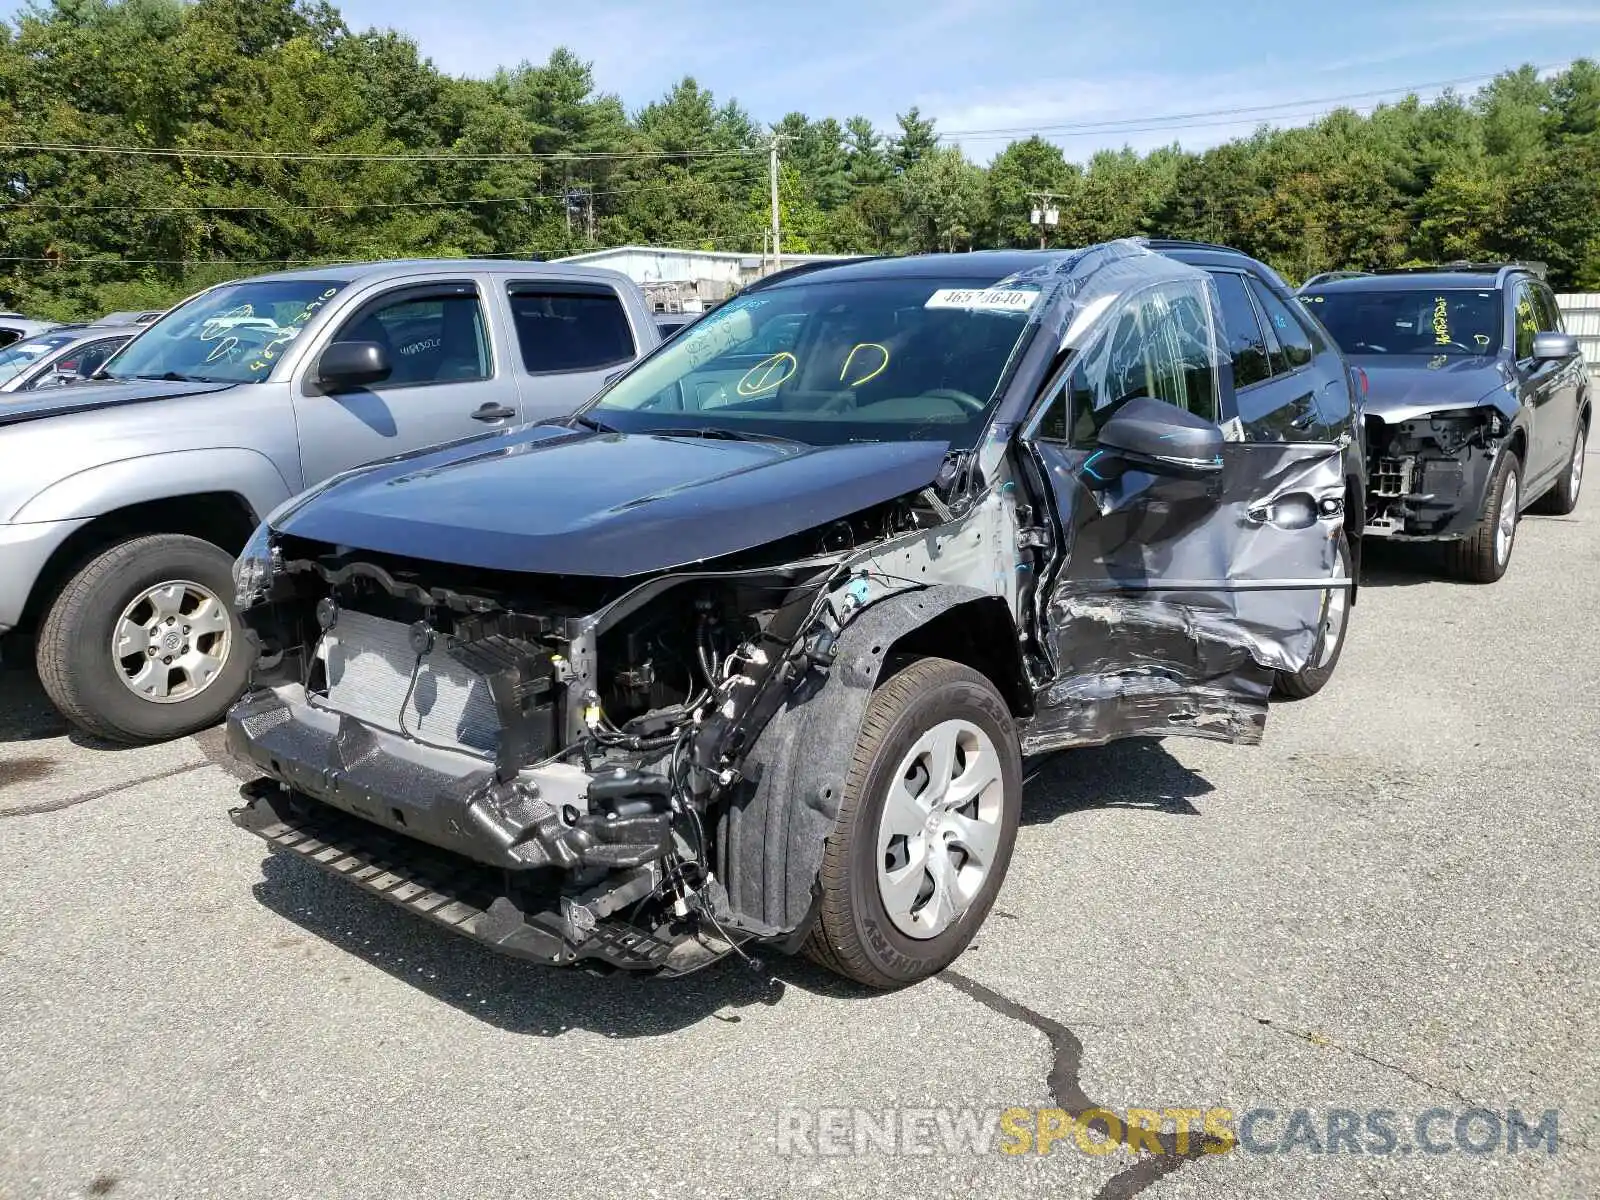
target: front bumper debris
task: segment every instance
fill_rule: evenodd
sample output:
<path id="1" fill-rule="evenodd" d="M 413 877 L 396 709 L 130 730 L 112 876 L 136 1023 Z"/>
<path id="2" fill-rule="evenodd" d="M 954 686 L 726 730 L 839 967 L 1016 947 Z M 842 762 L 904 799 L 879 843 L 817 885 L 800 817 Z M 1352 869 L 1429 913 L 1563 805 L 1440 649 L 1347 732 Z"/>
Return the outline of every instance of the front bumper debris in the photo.
<path id="1" fill-rule="evenodd" d="M 529 911 L 507 892 L 504 873 L 345 814 L 268 780 L 257 780 L 241 789 L 247 803 L 230 814 L 235 825 L 264 839 L 273 851 L 296 857 L 404 909 L 495 950 L 522 959 L 552 965 L 568 965 L 587 960 L 619 970 L 678 973 L 702 963 L 674 954 L 675 946 L 635 927 L 597 922 L 580 941 L 568 937 L 568 916 L 559 910 Z"/>

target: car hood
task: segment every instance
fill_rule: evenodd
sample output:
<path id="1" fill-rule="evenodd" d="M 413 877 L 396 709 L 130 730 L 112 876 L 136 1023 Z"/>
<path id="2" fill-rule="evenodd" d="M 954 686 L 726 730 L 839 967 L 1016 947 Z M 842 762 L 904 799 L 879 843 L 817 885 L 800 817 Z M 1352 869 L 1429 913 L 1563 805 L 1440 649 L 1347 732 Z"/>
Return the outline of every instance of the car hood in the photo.
<path id="1" fill-rule="evenodd" d="M 1370 389 L 1363 403 L 1363 411 L 1391 423 L 1418 418 L 1431 413 L 1478 406 L 1512 382 L 1512 376 L 1499 358 L 1395 355 L 1350 356 L 1350 364 L 1365 371 Z"/>
<path id="2" fill-rule="evenodd" d="M 200 395 L 227 390 L 235 384 L 152 380 L 88 382 L 72 386 L 27 393 L 13 393 L 0 398 L 0 427 L 53 416 L 186 396 Z M 21 395 L 23 399 L 12 401 L 9 395 Z"/>
<path id="3" fill-rule="evenodd" d="M 272 523 L 277 532 L 347 547 L 472 567 L 533 573 L 626 577 L 662 571 L 750 549 L 901 496 L 934 482 L 949 448 L 946 442 L 862 443 L 828 447 L 640 434 L 600 433 L 557 426 L 530 426 L 375 465 L 345 477 L 300 504 L 291 503 Z"/>

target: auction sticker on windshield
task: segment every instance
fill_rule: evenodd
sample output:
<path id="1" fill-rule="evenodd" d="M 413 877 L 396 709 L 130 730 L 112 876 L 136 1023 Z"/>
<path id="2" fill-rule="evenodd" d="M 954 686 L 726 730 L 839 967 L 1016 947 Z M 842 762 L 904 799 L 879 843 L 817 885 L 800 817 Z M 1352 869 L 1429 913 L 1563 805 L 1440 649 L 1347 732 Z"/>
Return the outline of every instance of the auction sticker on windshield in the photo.
<path id="1" fill-rule="evenodd" d="M 1040 292 L 1033 290 L 991 288 L 986 289 L 941 288 L 935 291 L 926 302 L 925 308 L 945 308 L 974 309 L 1005 312 L 1027 312 L 1039 298 Z"/>

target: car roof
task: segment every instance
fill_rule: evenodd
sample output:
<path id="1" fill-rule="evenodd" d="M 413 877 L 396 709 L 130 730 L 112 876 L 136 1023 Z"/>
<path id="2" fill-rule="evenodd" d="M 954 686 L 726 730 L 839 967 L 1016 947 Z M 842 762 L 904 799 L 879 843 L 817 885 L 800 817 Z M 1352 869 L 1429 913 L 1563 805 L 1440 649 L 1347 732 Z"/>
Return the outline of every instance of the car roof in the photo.
<path id="1" fill-rule="evenodd" d="M 1322 294 L 1430 290 L 1497 290 L 1505 286 L 1514 278 L 1537 278 L 1536 273 L 1528 268 L 1508 265 L 1474 270 L 1454 269 L 1446 267 L 1430 270 L 1409 269 L 1400 271 L 1363 274 L 1313 283 L 1303 290 L 1308 293 Z"/>
<path id="2" fill-rule="evenodd" d="M 908 278 L 962 278 L 999 280 L 1020 272 L 1037 270 L 1057 260 L 1065 261 L 1082 251 L 985 250 L 960 253 L 934 253 L 900 256 L 866 257 L 806 264 L 768 276 L 751 285 L 747 291 L 783 286 L 799 279 L 838 281 Z"/>
<path id="3" fill-rule="evenodd" d="M 603 268 L 535 260 L 454 258 L 418 259 L 353 262 L 274 272 L 235 279 L 232 283 L 265 281 L 320 280 L 354 282 L 392 279 L 399 280 L 419 275 L 437 275 L 463 272 L 526 276 L 550 279 L 593 280 L 611 282 L 626 278 L 621 273 Z"/>

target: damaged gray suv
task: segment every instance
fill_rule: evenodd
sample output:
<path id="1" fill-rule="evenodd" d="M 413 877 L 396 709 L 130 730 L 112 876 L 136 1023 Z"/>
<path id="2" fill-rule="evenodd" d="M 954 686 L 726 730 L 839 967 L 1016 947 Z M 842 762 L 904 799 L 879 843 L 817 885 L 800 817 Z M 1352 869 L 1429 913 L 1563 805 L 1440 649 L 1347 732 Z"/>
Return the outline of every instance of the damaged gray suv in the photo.
<path id="1" fill-rule="evenodd" d="M 635 365 L 571 419 L 499 432 L 350 472 L 280 507 L 255 534 L 235 570 L 243 622 L 261 654 L 252 687 L 228 717 L 229 747 L 258 772 L 233 820 L 269 843 L 459 934 L 534 961 L 679 975 L 754 945 L 800 951 L 871 987 L 900 987 L 940 970 L 967 946 L 1001 888 L 1017 832 L 1025 755 L 1130 736 L 1188 735 L 1250 744 L 1260 739 L 1275 683 L 1332 666 L 1354 589 L 1348 511 L 1360 511 L 1362 468 L 1349 390 L 1325 440 L 1244 440 L 1213 276 L 1140 243 L 1117 242 L 1065 253 L 1003 252 L 844 262 L 795 269 L 755 284 Z"/>

